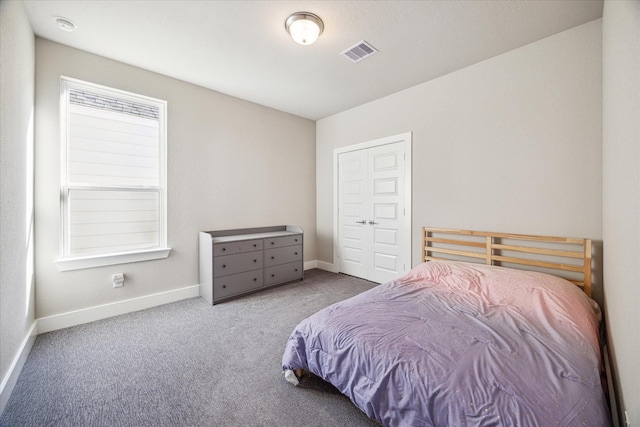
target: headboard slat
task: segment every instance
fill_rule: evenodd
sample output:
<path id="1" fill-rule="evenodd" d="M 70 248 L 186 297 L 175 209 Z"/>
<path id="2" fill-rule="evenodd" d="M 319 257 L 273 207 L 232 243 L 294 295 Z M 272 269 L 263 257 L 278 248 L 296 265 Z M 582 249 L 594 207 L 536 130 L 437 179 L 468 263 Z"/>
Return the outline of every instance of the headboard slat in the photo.
<path id="1" fill-rule="evenodd" d="M 428 251 L 435 253 L 443 253 L 453 255 L 465 256 L 467 257 L 478 258 L 485 259 L 485 254 L 473 252 L 459 250 L 455 250 L 442 248 L 435 248 L 431 247 Z"/>
<path id="2" fill-rule="evenodd" d="M 521 258 L 493 255 L 493 259 L 496 261 L 506 262 L 511 263 L 523 265 L 534 266 L 544 268 L 554 269 L 566 271 L 583 272 L 583 265 L 576 266 L 564 264 L 530 260 L 523 259 Z"/>
<path id="3" fill-rule="evenodd" d="M 455 239 L 448 239 L 429 237 L 425 237 L 426 240 L 431 242 L 438 243 L 442 243 L 460 245 L 478 247 L 482 247 L 484 248 L 486 244 L 485 242 L 471 242 Z"/>
<path id="4" fill-rule="evenodd" d="M 552 255 L 561 257 L 580 258 L 584 258 L 584 253 L 575 251 L 565 251 L 549 249 L 545 249 L 529 247 L 517 246 L 513 245 L 493 244 L 492 247 L 494 249 L 517 251 L 529 253 L 534 253 L 548 255 Z"/>

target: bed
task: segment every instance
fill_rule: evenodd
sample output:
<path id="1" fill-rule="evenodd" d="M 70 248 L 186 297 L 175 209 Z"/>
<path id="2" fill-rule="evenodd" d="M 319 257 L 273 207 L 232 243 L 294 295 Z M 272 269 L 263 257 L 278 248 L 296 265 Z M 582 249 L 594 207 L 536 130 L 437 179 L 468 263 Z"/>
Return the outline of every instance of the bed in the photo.
<path id="1" fill-rule="evenodd" d="M 297 385 L 299 377 L 306 371 L 332 384 L 370 417 L 387 426 L 608 426 L 610 419 L 602 384 L 601 349 L 599 339 L 600 310 L 591 297 L 591 240 L 424 228 L 422 263 L 402 277 L 330 306 L 301 321 L 291 334 L 284 351 L 282 363 L 286 379 Z"/>

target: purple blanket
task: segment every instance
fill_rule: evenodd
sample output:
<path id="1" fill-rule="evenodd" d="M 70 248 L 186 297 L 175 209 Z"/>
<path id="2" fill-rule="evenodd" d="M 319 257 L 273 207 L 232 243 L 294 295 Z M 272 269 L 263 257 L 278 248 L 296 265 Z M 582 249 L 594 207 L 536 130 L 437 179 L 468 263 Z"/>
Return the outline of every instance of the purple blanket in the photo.
<path id="1" fill-rule="evenodd" d="M 365 413 L 386 426 L 607 426 L 610 422 L 601 382 L 600 348 L 598 340 L 599 308 L 575 285 L 554 276 L 499 267 L 452 262 L 428 262 L 417 267 L 403 277 L 326 308 L 304 320 L 293 331 L 287 343 L 282 362 L 285 370 L 305 369 L 334 385 Z"/>

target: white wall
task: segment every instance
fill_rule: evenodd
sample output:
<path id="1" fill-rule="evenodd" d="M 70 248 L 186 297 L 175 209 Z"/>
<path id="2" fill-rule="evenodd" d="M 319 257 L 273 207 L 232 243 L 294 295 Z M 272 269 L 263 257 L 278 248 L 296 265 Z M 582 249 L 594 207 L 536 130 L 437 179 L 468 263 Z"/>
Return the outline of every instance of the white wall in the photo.
<path id="1" fill-rule="evenodd" d="M 413 131 L 413 188 L 412 261 L 415 266 L 420 260 L 420 227 L 427 226 L 534 234 L 585 237 L 600 240 L 601 233 L 601 20 L 591 22 L 412 88 L 319 121 L 317 125 L 317 184 L 318 258 L 326 262 L 333 262 L 332 152 L 334 148 L 410 131 Z M 601 290 L 595 285 L 596 298 Z"/>
<path id="2" fill-rule="evenodd" d="M 603 43 L 603 223 L 605 306 L 609 346 L 616 364 L 617 382 L 621 392 L 620 407 L 628 411 L 630 424 L 634 426 L 640 425 L 640 208 L 640 1 L 605 1 L 603 15 L 602 33 Z"/>
<path id="3" fill-rule="evenodd" d="M 34 88 L 34 36 L 21 2 L 1 1 L 0 6 L 0 169 L 2 173 L 0 180 L 0 400 L 0 414 L 5 406 L 25 358 L 33 342 L 31 332 L 34 324 L 33 262 L 31 241 L 33 206 L 33 126 Z"/>
<path id="4" fill-rule="evenodd" d="M 39 318 L 184 288 L 198 284 L 198 231 L 289 224 L 301 225 L 305 231 L 305 260 L 315 260 L 315 122 L 277 111 L 42 39 L 36 38 L 36 47 L 36 282 L 37 289 L 36 310 Z M 60 227 L 59 189 L 60 175 L 59 104 L 61 75 L 133 92 L 168 101 L 168 243 L 173 250 L 168 259 L 66 272 L 60 272 L 53 262 L 59 257 Z M 111 274 L 125 272 L 125 287 L 112 289 Z"/>

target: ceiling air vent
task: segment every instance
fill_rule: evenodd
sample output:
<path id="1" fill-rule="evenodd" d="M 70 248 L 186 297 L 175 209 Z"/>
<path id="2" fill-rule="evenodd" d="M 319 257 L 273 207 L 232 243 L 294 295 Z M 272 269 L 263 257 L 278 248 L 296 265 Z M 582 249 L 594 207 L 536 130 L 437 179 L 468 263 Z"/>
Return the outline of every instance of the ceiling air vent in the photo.
<path id="1" fill-rule="evenodd" d="M 363 40 L 358 43 L 350 48 L 340 53 L 353 62 L 356 63 L 378 52 L 375 48 L 365 41 Z"/>

